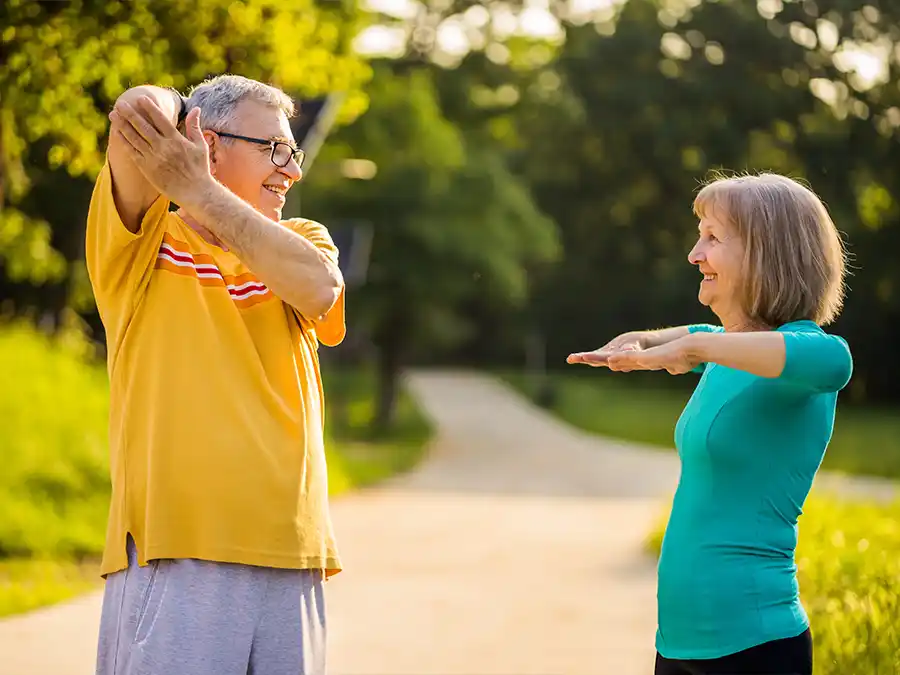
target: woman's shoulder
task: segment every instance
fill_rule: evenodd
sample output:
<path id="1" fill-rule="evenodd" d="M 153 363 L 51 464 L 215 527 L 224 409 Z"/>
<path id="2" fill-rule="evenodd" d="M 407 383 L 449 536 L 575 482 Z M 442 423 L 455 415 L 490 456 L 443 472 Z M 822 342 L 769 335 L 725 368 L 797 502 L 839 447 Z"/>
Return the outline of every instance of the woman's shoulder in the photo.
<path id="1" fill-rule="evenodd" d="M 801 334 L 805 337 L 813 338 L 818 337 L 831 341 L 838 341 L 847 347 L 847 340 L 838 334 L 828 332 L 815 322 L 811 320 L 798 320 L 786 323 L 776 328 L 777 331 L 792 334 Z"/>
<path id="2" fill-rule="evenodd" d="M 785 323 L 776 328 L 777 331 L 786 332 L 809 332 L 826 334 L 823 328 L 812 320 L 801 319 Z"/>
<path id="3" fill-rule="evenodd" d="M 784 336 L 786 355 L 786 360 L 781 379 L 787 381 L 801 381 L 814 384 L 814 390 L 825 392 L 837 392 L 848 383 L 853 371 L 853 358 L 850 347 L 846 339 L 838 335 L 827 332 L 813 321 L 795 321 L 779 327 Z"/>

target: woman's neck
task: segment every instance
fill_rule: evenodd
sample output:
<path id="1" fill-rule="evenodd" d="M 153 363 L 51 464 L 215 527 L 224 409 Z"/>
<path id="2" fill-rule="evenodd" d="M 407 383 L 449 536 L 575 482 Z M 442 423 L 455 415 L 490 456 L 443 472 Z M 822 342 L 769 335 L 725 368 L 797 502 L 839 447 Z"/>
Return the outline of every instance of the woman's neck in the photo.
<path id="1" fill-rule="evenodd" d="M 726 332 L 746 332 L 767 331 L 772 329 L 772 327 L 757 319 L 752 319 L 741 313 L 736 312 L 732 314 L 723 315 L 716 313 L 719 319 Z"/>

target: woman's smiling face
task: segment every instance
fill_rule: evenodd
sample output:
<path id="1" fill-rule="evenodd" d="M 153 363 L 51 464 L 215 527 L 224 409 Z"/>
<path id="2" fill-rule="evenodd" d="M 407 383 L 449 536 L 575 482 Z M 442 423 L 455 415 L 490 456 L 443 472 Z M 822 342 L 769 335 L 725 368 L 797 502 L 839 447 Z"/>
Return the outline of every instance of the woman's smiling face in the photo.
<path id="1" fill-rule="evenodd" d="M 744 244 L 734 228 L 727 224 L 723 219 L 708 215 L 701 219 L 698 228 L 698 241 L 690 252 L 688 258 L 690 263 L 696 265 L 703 276 L 698 294 L 700 303 L 707 306 L 724 322 L 724 317 L 734 317 L 744 312 L 741 306 L 742 270 L 745 249 Z"/>

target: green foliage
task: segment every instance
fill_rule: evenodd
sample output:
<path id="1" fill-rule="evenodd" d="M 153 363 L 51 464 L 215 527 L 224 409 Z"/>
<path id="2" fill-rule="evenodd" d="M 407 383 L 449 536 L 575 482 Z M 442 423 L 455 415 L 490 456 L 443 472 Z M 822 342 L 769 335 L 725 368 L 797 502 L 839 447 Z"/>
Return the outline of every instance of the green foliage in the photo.
<path id="1" fill-rule="evenodd" d="M 817 672 L 827 675 L 874 675 L 900 672 L 900 515 L 900 505 L 885 508 L 872 504 L 847 503 L 824 499 L 811 499 L 800 526 L 802 534 L 797 554 L 801 592 L 815 630 Z"/>
<path id="2" fill-rule="evenodd" d="M 97 564 L 94 560 L 79 562 L 64 559 L 30 558 L 20 559 L 0 560 L 0 618 L 28 611 L 67 600 L 83 592 L 100 588 L 101 580 L 97 572 Z"/>
<path id="3" fill-rule="evenodd" d="M 668 449 L 674 448 L 674 425 L 690 396 L 691 388 L 697 382 L 693 376 L 674 377 L 659 373 L 609 373 L 596 368 L 579 372 L 550 373 L 549 385 L 554 393 L 552 412 L 568 423 L 590 432 Z M 838 407 L 834 432 L 823 462 L 823 469 L 855 474 L 865 474 L 900 479 L 900 415 L 895 407 L 882 408 L 853 406 L 842 403 Z M 514 387 L 534 401 L 537 394 L 528 378 L 522 373 L 506 372 L 502 375 Z"/>
<path id="4" fill-rule="evenodd" d="M 98 553 L 102 549 L 109 494 L 108 482 L 107 425 L 108 398 L 105 372 L 60 341 L 47 338 L 22 324 L 0 329 L 0 369 L 9 384 L 0 395 L 0 417 L 3 421 L 2 450 L 4 469 L 0 474 L 0 558 L 24 556 L 51 557 L 79 557 Z"/>
<path id="5" fill-rule="evenodd" d="M 354 4 L 337 3 L 331 7 L 311 0 L 284 3 L 279 0 L 199 0 L 190 4 L 173 0 L 138 0 L 129 3 L 83 0 L 55 3 L 10 0 L 0 6 L 0 207 L 10 204 L 0 215 L 0 258 L 17 276 L 38 283 L 63 275 L 58 256 L 47 262 L 50 232 L 41 222 L 42 211 L 21 204 L 32 183 L 48 172 L 62 167 L 72 176 L 94 177 L 103 163 L 108 111 L 119 94 L 132 85 L 150 83 L 184 89 L 210 75 L 230 71 L 273 83 L 290 92 L 310 96 L 338 90 L 348 93 L 339 121 L 348 122 L 363 111 L 367 102 L 359 87 L 370 75 L 368 67 L 350 49 L 350 40 L 360 26 L 361 17 Z M 66 230 L 83 225 L 84 212 L 69 221 L 53 223 L 55 228 Z"/>
<path id="6" fill-rule="evenodd" d="M 372 102 L 367 114 L 335 136 L 307 190 L 305 208 L 312 217 L 336 224 L 343 220 L 371 222 L 375 231 L 368 282 L 348 299 L 353 313 L 363 325 L 369 326 L 379 347 L 407 352 L 411 347 L 454 345 L 467 332 L 466 303 L 482 296 L 498 302 L 522 305 L 526 298 L 528 266 L 553 260 L 559 252 L 553 223 L 536 208 L 526 188 L 511 174 L 502 157 L 489 146 L 477 146 L 442 115 L 429 71 L 392 69 L 383 63 L 368 91 Z M 328 167 L 337 167 L 341 157 L 363 157 L 377 163 L 377 176 L 365 183 L 342 180 Z"/>
<path id="7" fill-rule="evenodd" d="M 814 642 L 814 661 L 817 675 L 889 675 L 900 671 L 900 541 L 900 503 L 889 505 L 843 501 L 813 493 L 808 499 L 799 522 L 800 535 L 796 556 L 801 597 L 810 618 Z M 655 554 L 659 553 L 665 528 L 663 521 L 648 538 L 647 545 Z"/>
<path id="8" fill-rule="evenodd" d="M 30 281 L 38 283 L 59 279 L 65 273 L 65 261 L 62 255 L 50 245 L 51 230 L 48 223 L 42 220 L 30 219 L 20 211 L 13 209 L 0 209 L 0 256 L 5 264 L 7 277 L 13 281 Z"/>
<path id="9" fill-rule="evenodd" d="M 599 11 L 595 21 L 565 25 L 566 39 L 553 60 L 529 71 L 511 69 L 476 55 L 439 77 L 444 107 L 469 126 L 485 127 L 514 152 L 513 170 L 526 178 L 538 207 L 557 223 L 565 262 L 532 278 L 531 322 L 545 339 L 550 361 L 624 331 L 712 319 L 696 302 L 697 271 L 685 261 L 697 231 L 690 203 L 699 185 L 715 171 L 777 171 L 807 180 L 824 198 L 851 251 L 852 272 L 846 310 L 834 329 L 855 347 L 856 372 L 848 394 L 858 400 L 896 397 L 900 358 L 860 347 L 897 341 L 900 279 L 885 253 L 900 243 L 900 173 L 883 167 L 900 166 L 896 104 L 900 101 L 896 66 L 867 89 L 845 59 L 832 60 L 844 39 L 883 53 L 887 62 L 895 65 L 899 56 L 887 47 L 899 31 L 897 9 L 854 0 L 838 3 L 759 3 L 736 0 L 661 3 L 654 0 L 630 0 Z M 470 350 L 490 354 L 522 354 L 526 331 L 504 329 L 516 321 L 516 312 L 504 311 L 501 319 L 479 307 L 482 318 Z"/>
<path id="10" fill-rule="evenodd" d="M 0 611 L 0 617 L 64 599 L 97 584 L 97 559 L 103 550 L 109 494 L 107 427 L 108 383 L 105 368 L 95 361 L 90 347 L 74 329 L 50 339 L 24 323 L 0 326 L 0 368 L 9 384 L 0 394 L 0 419 L 4 420 L 0 452 L 5 467 L 0 474 Z M 330 492 L 333 496 L 411 468 L 420 459 L 432 429 L 406 391 L 401 392 L 398 425 L 375 439 L 362 433 L 360 419 L 372 414 L 375 382 L 369 371 L 328 371 L 323 374 L 326 388 L 327 442 Z M 347 416 L 331 412 L 347 409 Z"/>

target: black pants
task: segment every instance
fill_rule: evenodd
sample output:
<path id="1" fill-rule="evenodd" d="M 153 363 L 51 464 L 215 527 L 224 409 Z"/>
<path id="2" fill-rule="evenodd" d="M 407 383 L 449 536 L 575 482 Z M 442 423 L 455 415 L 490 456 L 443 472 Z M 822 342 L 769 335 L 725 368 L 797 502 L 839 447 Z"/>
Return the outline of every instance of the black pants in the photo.
<path id="1" fill-rule="evenodd" d="M 810 631 L 807 630 L 799 636 L 768 642 L 737 653 L 714 659 L 692 660 L 668 659 L 657 653 L 655 669 L 655 675 L 812 675 L 813 669 L 812 640 Z"/>

